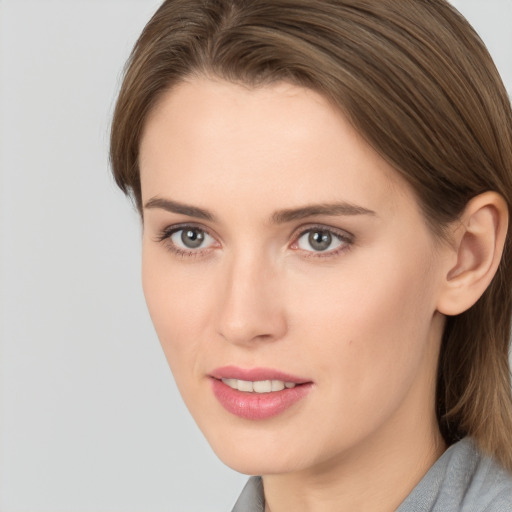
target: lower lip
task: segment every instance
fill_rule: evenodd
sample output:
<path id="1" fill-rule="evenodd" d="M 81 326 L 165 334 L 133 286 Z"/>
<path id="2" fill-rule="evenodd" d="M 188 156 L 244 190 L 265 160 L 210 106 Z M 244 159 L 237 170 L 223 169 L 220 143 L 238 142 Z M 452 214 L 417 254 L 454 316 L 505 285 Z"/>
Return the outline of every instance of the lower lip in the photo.
<path id="1" fill-rule="evenodd" d="M 214 395 L 223 407 L 229 412 L 241 418 L 252 420 L 261 420 L 273 417 L 282 413 L 298 402 L 306 396 L 312 388 L 312 383 L 300 384 L 293 388 L 286 388 L 280 391 L 265 393 L 244 392 L 233 389 L 220 380 L 212 378 L 211 380 Z"/>

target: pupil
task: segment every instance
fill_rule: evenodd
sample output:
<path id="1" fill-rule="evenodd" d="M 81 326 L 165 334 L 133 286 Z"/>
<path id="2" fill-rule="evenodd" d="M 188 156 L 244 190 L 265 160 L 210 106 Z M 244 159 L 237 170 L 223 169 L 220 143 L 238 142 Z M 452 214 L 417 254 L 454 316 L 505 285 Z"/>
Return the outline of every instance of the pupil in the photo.
<path id="1" fill-rule="evenodd" d="M 184 245 L 189 248 L 196 248 L 200 246 L 203 242 L 205 237 L 204 236 L 204 232 L 198 229 L 188 229 L 182 231 L 181 239 Z"/>
<path id="2" fill-rule="evenodd" d="M 309 242 L 312 248 L 318 251 L 325 251 L 331 245 L 332 239 L 332 235 L 328 232 L 316 231 L 310 233 L 309 238 Z"/>

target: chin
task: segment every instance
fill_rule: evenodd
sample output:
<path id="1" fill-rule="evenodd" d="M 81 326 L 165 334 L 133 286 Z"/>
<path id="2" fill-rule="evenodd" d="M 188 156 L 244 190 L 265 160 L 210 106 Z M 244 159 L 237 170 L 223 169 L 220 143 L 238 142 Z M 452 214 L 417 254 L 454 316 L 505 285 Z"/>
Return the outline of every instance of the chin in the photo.
<path id="1" fill-rule="evenodd" d="M 278 454 L 265 452 L 255 447 L 251 450 L 239 450 L 235 447 L 230 450 L 222 449 L 214 451 L 222 462 L 232 469 L 240 473 L 248 475 L 265 475 L 290 473 L 300 469 L 297 461 L 291 461 L 285 457 L 281 458 Z"/>
<path id="2" fill-rule="evenodd" d="M 230 468 L 240 473 L 251 475 L 263 475 L 291 473 L 305 468 L 310 465 L 304 456 L 304 450 L 290 439 L 275 431 L 267 430 L 261 425 L 253 425 L 249 428 L 238 432 L 228 428 L 222 432 L 203 431 L 211 447 L 219 459 Z"/>

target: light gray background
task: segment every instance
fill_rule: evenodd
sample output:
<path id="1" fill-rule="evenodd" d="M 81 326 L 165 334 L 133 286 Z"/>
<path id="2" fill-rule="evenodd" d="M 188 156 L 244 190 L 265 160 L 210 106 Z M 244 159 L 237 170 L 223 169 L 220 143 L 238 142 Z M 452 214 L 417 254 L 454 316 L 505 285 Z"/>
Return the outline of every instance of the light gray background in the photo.
<path id="1" fill-rule="evenodd" d="M 147 314 L 139 280 L 139 230 L 137 216 L 110 179 L 107 163 L 108 126 L 122 66 L 140 30 L 160 2 L 155 0 L 0 0 L 0 469 L 0 508 L 1 512 L 229 511 L 245 479 L 217 461 L 182 404 Z M 494 55 L 507 86 L 512 92 L 512 0 L 453 0 L 474 24 Z"/>

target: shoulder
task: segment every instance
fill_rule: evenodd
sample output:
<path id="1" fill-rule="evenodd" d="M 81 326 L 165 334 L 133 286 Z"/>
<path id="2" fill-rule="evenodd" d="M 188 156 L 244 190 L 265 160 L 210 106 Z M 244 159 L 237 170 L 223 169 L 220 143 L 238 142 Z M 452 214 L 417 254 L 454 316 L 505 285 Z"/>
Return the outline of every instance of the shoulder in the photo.
<path id="1" fill-rule="evenodd" d="M 397 510 L 397 512 L 414 512 L 418 511 L 433 512 L 512 512 L 512 475 L 492 459 L 481 454 L 471 439 L 467 438 L 450 447 L 434 465 Z"/>
<path id="2" fill-rule="evenodd" d="M 476 454 L 478 459 L 470 481 L 468 483 L 464 497 L 462 510 L 472 510 L 486 512 L 508 512 L 512 511 L 512 475 L 491 458 L 479 454 L 476 448 L 471 441 L 472 449 Z"/>

